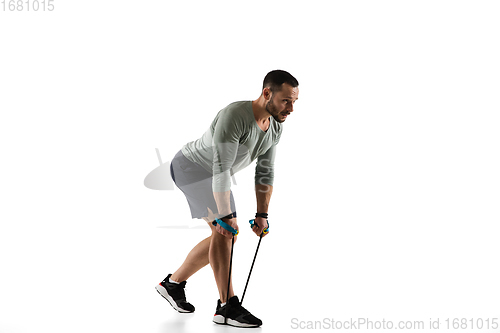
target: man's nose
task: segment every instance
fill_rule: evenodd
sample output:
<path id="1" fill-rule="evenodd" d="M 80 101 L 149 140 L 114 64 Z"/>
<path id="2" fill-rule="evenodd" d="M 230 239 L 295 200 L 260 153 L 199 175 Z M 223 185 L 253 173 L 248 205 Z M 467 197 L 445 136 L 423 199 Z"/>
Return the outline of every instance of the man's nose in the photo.
<path id="1" fill-rule="evenodd" d="M 287 106 L 287 111 L 291 113 L 291 112 L 295 111 L 293 109 L 293 104 L 291 103 L 290 102 Z"/>

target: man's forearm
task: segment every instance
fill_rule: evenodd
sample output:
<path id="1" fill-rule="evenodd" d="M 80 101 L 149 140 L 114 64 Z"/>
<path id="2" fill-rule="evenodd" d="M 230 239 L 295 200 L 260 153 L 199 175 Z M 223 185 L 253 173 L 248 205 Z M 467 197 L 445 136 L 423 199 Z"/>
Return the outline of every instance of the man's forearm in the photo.
<path id="1" fill-rule="evenodd" d="M 273 189 L 273 186 L 265 184 L 256 184 L 255 187 L 257 203 L 257 213 L 268 213 L 268 210 L 271 197 Z"/>
<path id="2" fill-rule="evenodd" d="M 231 191 L 228 191 L 224 192 L 213 192 L 214 197 L 217 205 L 218 211 L 221 216 L 225 216 L 230 214 L 234 212 L 231 211 L 230 196 Z"/>

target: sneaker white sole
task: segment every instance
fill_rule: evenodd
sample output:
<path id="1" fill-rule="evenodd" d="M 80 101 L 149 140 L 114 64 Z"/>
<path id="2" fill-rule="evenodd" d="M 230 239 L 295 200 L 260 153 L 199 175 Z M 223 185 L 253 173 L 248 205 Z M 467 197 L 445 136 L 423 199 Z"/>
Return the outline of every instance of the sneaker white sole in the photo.
<path id="1" fill-rule="evenodd" d="M 217 324 L 223 325 L 229 325 L 235 327 L 250 328 L 259 327 L 259 325 L 243 323 L 241 323 L 230 318 L 227 319 L 227 324 L 224 321 L 224 316 L 220 315 L 214 315 L 213 322 Z"/>
<path id="2" fill-rule="evenodd" d="M 166 289 L 160 284 L 158 284 L 155 288 L 160 295 L 167 300 L 174 309 L 180 313 L 190 313 L 190 311 L 187 311 L 177 306 L 176 302 L 173 299 L 168 293 Z"/>

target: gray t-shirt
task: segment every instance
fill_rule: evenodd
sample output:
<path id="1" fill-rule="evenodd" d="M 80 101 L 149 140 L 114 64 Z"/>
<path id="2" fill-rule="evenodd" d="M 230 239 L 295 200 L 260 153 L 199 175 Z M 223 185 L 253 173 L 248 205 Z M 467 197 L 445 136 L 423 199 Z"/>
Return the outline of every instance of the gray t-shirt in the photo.
<path id="1" fill-rule="evenodd" d="M 219 112 L 208 129 L 200 139 L 188 143 L 181 148 L 182 152 L 189 160 L 198 164 L 213 174 L 212 188 L 214 192 L 224 192 L 229 191 L 231 185 L 230 176 L 243 169 L 258 158 L 255 173 L 255 184 L 264 184 L 273 185 L 274 175 L 274 163 L 276 147 L 279 141 L 282 131 L 282 125 L 270 117 L 270 125 L 266 133 L 260 128 L 255 120 L 252 108 L 252 101 L 243 101 L 230 104 Z"/>

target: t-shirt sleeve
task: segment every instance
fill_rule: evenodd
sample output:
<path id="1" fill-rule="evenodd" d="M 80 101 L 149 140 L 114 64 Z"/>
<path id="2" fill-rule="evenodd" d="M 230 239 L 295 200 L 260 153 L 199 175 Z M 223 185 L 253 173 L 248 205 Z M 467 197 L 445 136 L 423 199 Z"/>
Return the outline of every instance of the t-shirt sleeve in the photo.
<path id="1" fill-rule="evenodd" d="M 220 112 L 218 119 L 215 125 L 213 136 L 213 177 L 212 188 L 214 192 L 225 192 L 230 190 L 231 184 L 231 168 L 236 158 L 237 154 L 239 141 L 244 131 L 244 123 L 241 117 L 237 112 L 233 112 L 229 109 L 225 109 Z"/>

